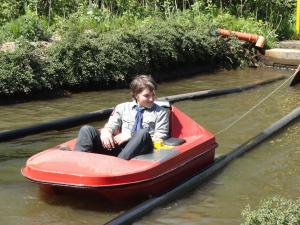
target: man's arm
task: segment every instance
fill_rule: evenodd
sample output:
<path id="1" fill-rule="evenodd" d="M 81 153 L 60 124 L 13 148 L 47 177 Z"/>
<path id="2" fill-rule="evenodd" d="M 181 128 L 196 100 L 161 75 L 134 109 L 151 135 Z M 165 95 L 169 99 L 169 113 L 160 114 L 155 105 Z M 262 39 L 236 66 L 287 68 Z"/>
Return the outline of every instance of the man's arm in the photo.
<path id="1" fill-rule="evenodd" d="M 154 133 L 153 138 L 154 141 L 158 140 L 165 139 L 169 136 L 169 114 L 167 110 L 163 108 L 158 112 L 158 116 L 155 125 L 155 129 Z"/>
<path id="2" fill-rule="evenodd" d="M 122 104 L 118 104 L 120 105 L 117 105 L 111 114 L 108 121 L 104 126 L 104 128 L 108 130 L 113 134 L 114 134 L 116 130 L 120 129 L 122 125 L 122 119 L 123 109 Z"/>
<path id="3" fill-rule="evenodd" d="M 120 128 L 122 124 L 121 117 L 122 113 L 120 105 L 117 105 L 110 116 L 108 121 L 105 125 L 104 128 L 101 129 L 101 134 L 100 138 L 103 146 L 108 149 L 113 149 L 115 146 L 115 141 L 113 137 L 113 133 L 114 134 L 116 130 Z"/>

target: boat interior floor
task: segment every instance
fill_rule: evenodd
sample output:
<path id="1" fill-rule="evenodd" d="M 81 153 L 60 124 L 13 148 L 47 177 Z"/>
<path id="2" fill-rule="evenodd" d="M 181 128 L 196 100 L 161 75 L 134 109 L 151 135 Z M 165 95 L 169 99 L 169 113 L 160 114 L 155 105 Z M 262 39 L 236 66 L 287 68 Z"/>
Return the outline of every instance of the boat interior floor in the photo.
<path id="1" fill-rule="evenodd" d="M 155 162 L 163 162 L 170 158 L 179 154 L 180 152 L 175 146 L 178 146 L 186 142 L 186 139 L 171 137 L 163 141 L 164 144 L 168 146 L 174 146 L 173 148 L 164 148 L 154 149 L 152 153 L 141 155 L 134 157 L 133 159 Z"/>
<path id="2" fill-rule="evenodd" d="M 175 156 L 179 154 L 180 152 L 179 150 L 175 148 L 171 149 L 165 149 L 161 148 L 163 149 L 156 149 L 151 153 L 146 154 L 137 156 L 131 159 L 143 160 L 145 161 L 158 162 L 163 162 L 169 159 L 170 158 Z"/>

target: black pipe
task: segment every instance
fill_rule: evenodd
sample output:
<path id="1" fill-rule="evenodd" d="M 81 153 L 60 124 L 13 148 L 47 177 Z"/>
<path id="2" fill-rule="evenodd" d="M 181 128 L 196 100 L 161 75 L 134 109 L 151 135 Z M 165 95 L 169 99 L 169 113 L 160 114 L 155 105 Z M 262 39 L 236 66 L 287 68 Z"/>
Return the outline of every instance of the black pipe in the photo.
<path id="1" fill-rule="evenodd" d="M 212 97 L 229 94 L 236 93 L 259 87 L 259 86 L 269 84 L 282 79 L 287 78 L 284 76 L 281 76 L 262 81 L 257 82 L 243 86 L 230 88 L 216 89 L 207 90 L 203 91 L 189 93 L 176 95 L 164 97 L 160 98 L 160 100 L 166 100 L 172 103 L 185 100 L 196 99 Z"/>
<path id="2" fill-rule="evenodd" d="M 69 117 L 56 120 L 46 123 L 35 125 L 29 127 L 21 128 L 13 130 L 4 131 L 0 133 L 0 142 L 2 141 L 6 141 L 18 138 L 43 132 L 53 130 L 57 130 L 64 129 L 76 126 L 85 123 L 94 121 L 97 119 L 104 119 L 108 117 L 111 113 L 113 109 L 109 108 L 110 109 L 107 109 L 91 112 L 84 114 L 76 116 Z"/>
<path id="3" fill-rule="evenodd" d="M 106 225 L 130 224 L 143 216 L 155 208 L 168 203 L 175 200 L 194 189 L 218 171 L 223 168 L 233 160 L 249 151 L 280 130 L 299 117 L 300 117 L 300 106 L 282 118 L 276 122 L 268 128 L 264 130 L 256 136 L 227 154 L 217 160 L 208 168 L 202 172 L 196 175 L 187 181 L 176 187 L 170 191 L 158 197 L 155 197 L 144 202 L 138 205 L 132 209 L 128 211 L 121 214 L 112 220 L 106 223 Z"/>
<path id="4" fill-rule="evenodd" d="M 105 109 L 84 114 L 60 119 L 41 124 L 35 125 L 29 127 L 21 128 L 13 130 L 9 130 L 0 132 L 0 142 L 6 141 L 31 135 L 53 130 L 57 130 L 64 129 L 72 127 L 97 120 L 98 119 L 105 119 L 109 116 L 112 111 L 112 107 L 107 109 Z M 182 94 L 164 97 L 157 99 L 160 100 L 166 100 L 172 103 L 185 100 L 210 97 L 240 92 L 254 88 L 259 86 L 268 84 L 285 78 L 284 76 L 281 76 L 263 81 L 250 84 L 243 86 L 231 88 L 217 89 Z"/>

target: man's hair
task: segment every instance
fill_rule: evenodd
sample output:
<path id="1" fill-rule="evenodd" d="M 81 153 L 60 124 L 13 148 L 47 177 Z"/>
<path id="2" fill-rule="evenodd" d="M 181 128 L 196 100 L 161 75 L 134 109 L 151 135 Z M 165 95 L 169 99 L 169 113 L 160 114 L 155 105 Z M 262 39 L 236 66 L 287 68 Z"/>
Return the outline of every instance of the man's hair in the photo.
<path id="1" fill-rule="evenodd" d="M 138 77 L 137 75 L 131 83 L 130 86 L 132 94 L 132 96 L 135 100 L 135 96 L 140 93 L 145 89 L 147 88 L 151 91 L 153 91 L 157 90 L 157 84 L 154 80 L 151 75 L 139 75 Z"/>

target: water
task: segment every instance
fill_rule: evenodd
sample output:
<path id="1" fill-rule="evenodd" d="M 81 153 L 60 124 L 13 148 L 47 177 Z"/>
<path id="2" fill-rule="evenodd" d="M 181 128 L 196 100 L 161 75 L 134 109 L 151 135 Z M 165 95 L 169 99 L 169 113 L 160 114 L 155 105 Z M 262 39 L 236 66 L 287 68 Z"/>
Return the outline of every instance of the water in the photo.
<path id="1" fill-rule="evenodd" d="M 300 128 L 297 122 L 287 128 L 242 157 L 236 160 L 194 191 L 183 198 L 155 210 L 134 224 L 206 224 L 210 225 L 241 224 L 240 214 L 247 204 L 255 206 L 262 200 L 268 197 L 279 195 L 288 198 L 295 199 L 299 197 L 300 185 L 300 138 Z M 85 199 L 62 195 L 47 195 L 39 190 L 37 186 L 22 177 L 20 171 L 27 158 L 33 154 L 77 136 L 78 127 L 67 130 L 50 132 L 0 144 L 0 196 L 1 200 L 0 209 L 0 224 L 69 224 L 73 225 L 86 224 L 103 224 L 130 207 L 125 205 L 111 206 L 96 199 Z M 47 101 L 38 101 L 0 107 L 0 113 L 1 119 L 0 130 L 22 127 L 63 117 L 114 106 L 119 102 L 129 100 L 128 90 L 115 90 L 111 91 L 91 92 L 75 94 L 71 97 Z M 266 86 L 241 93 L 222 96 L 201 100 L 178 102 L 176 106 L 212 132 L 217 133 L 237 119 L 284 81 L 279 81 Z M 300 91 L 299 87 L 291 88 L 286 86 L 276 92 L 273 96 L 231 128 L 215 137 L 219 144 L 217 155 L 225 154 L 255 135 L 298 106 Z M 159 96 L 165 96 L 169 95 L 216 88 L 239 86 L 280 75 L 291 75 L 291 71 L 260 68 L 256 70 L 251 69 L 231 71 L 222 71 L 215 74 L 201 75 L 160 84 Z M 92 124 L 96 126 L 102 126 L 105 121 L 99 121 Z"/>

